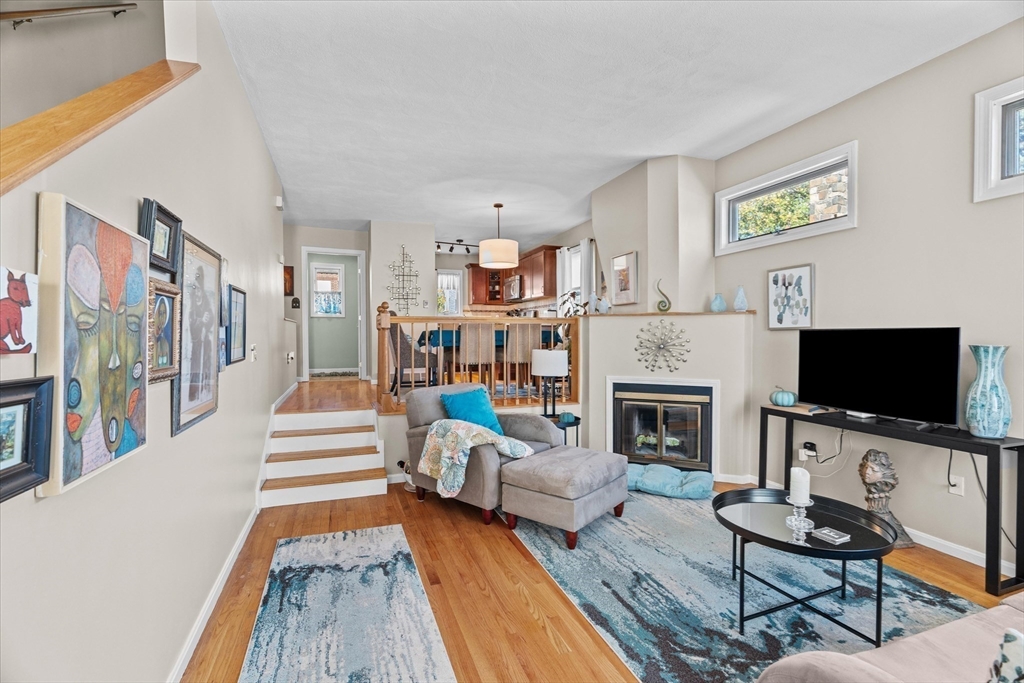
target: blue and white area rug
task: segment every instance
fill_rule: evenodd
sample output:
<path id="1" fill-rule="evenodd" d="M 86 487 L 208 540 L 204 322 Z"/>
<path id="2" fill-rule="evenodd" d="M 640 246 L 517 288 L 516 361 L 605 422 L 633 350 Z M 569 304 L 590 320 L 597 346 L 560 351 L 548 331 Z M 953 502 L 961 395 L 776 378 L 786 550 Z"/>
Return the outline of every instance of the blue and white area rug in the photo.
<path id="1" fill-rule="evenodd" d="M 850 654 L 873 647 L 805 609 L 794 607 L 746 623 L 744 637 L 737 630 L 739 584 L 730 579 L 731 533 L 716 521 L 709 500 L 679 500 L 631 491 L 622 519 L 607 513 L 580 531 L 577 549 L 567 550 L 563 531 L 520 518 L 516 534 L 638 678 L 647 683 L 675 681 L 754 681 L 768 665 L 787 655 L 810 650 L 831 650 Z M 883 641 L 917 633 L 983 609 L 978 605 L 888 566 L 884 573 Z M 810 594 L 840 583 L 840 563 L 794 556 L 751 543 L 747 548 L 747 569 L 795 594 Z M 864 633 L 874 633 L 875 562 L 848 562 L 849 585 L 845 602 L 835 594 L 813 602 Z M 785 602 L 786 598 L 752 580 L 747 580 L 747 614 Z"/>
<path id="2" fill-rule="evenodd" d="M 283 539 L 278 542 L 239 680 L 244 682 L 345 681 L 455 681 L 455 676 L 401 525 L 393 525 L 321 535 Z"/>

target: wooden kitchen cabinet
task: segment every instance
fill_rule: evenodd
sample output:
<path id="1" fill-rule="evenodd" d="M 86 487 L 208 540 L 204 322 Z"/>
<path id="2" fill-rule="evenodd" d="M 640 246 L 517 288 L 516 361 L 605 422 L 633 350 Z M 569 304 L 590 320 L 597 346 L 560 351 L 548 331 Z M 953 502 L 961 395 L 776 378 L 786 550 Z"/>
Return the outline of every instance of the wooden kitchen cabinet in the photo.
<path id="1" fill-rule="evenodd" d="M 523 277 L 523 300 L 530 300 L 553 297 L 557 296 L 557 253 L 558 247 L 547 245 L 536 248 L 520 256 L 520 267 Z"/>
<path id="2" fill-rule="evenodd" d="M 485 269 L 473 263 L 466 266 L 469 278 L 470 305 L 500 305 L 504 303 L 503 296 L 503 284 L 507 271 L 503 270 Z"/>

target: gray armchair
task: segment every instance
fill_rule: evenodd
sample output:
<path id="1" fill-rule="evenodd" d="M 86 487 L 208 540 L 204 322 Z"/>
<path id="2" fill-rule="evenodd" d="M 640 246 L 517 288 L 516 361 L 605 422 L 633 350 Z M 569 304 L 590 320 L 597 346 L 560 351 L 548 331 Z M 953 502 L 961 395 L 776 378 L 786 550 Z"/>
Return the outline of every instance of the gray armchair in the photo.
<path id="1" fill-rule="evenodd" d="M 459 393 L 486 387 L 475 382 L 414 389 L 409 392 L 405 399 L 408 427 L 407 436 L 413 483 L 417 489 L 417 498 L 422 501 L 427 490 L 436 491 L 436 479 L 418 472 L 418 465 L 428 431 L 433 421 L 448 418 L 440 394 Z M 473 447 L 466 469 L 465 483 L 456 499 L 481 508 L 485 525 L 493 520 L 493 510 L 500 504 L 501 488 L 500 467 L 512 458 L 500 455 L 490 444 Z M 539 415 L 518 413 L 497 415 L 505 435 L 524 441 L 538 453 L 563 444 L 563 434 L 551 421 Z"/>

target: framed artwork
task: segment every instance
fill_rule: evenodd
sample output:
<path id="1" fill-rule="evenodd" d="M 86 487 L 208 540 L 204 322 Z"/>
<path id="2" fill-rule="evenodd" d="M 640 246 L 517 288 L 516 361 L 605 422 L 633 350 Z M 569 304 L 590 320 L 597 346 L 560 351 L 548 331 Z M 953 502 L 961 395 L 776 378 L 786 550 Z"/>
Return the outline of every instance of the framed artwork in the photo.
<path id="1" fill-rule="evenodd" d="M 54 380 L 51 376 L 0 382 L 0 502 L 36 487 L 48 481 L 50 474 L 50 453 Z"/>
<path id="2" fill-rule="evenodd" d="M 150 253 L 149 262 L 150 266 L 162 271 L 172 274 L 176 274 L 179 247 L 181 239 L 182 223 L 181 219 L 157 202 L 151 199 L 144 199 L 140 222 L 139 233 L 150 241 Z"/>
<path id="3" fill-rule="evenodd" d="M 612 267 L 612 282 L 611 303 L 615 305 L 637 303 L 637 253 L 633 251 L 613 258 L 611 263 Z"/>
<path id="4" fill-rule="evenodd" d="M 219 310 L 220 324 L 225 327 L 228 323 L 230 314 L 229 305 L 229 292 L 228 271 L 229 263 L 227 258 L 221 258 L 220 303 L 220 312 Z"/>
<path id="5" fill-rule="evenodd" d="M 283 266 L 283 273 L 284 295 L 286 297 L 290 297 L 294 296 L 294 266 Z"/>
<path id="6" fill-rule="evenodd" d="M 311 263 L 309 266 L 311 275 L 310 279 L 312 307 L 310 311 L 310 317 L 345 317 L 345 266 L 341 264 L 319 264 Z"/>
<path id="7" fill-rule="evenodd" d="M 54 404 L 59 407 L 51 435 L 54 446 L 50 479 L 38 489 L 42 496 L 61 493 L 144 448 L 147 441 L 149 311 L 147 289 L 150 247 L 147 239 L 116 226 L 60 194 L 45 192 L 39 194 L 40 290 L 43 294 L 40 319 L 38 365 L 40 373 L 59 378 L 54 388 Z"/>
<path id="8" fill-rule="evenodd" d="M 218 368 L 221 373 L 225 370 L 227 363 L 227 348 L 226 335 L 227 329 L 224 325 L 218 328 Z"/>
<path id="9" fill-rule="evenodd" d="M 245 360 L 246 354 L 246 291 L 231 285 L 230 290 L 230 316 L 227 328 L 227 364 L 233 364 Z"/>
<path id="10" fill-rule="evenodd" d="M 151 277 L 149 281 L 149 303 L 150 321 L 148 337 L 149 361 L 149 384 L 169 380 L 180 372 L 181 292 L 177 286 Z"/>
<path id="11" fill-rule="evenodd" d="M 813 263 L 768 271 L 768 330 L 812 328 L 813 294 Z"/>
<path id="12" fill-rule="evenodd" d="M 38 323 L 38 275 L 31 274 L 0 267 L 0 286 L 5 294 L 0 300 L 0 354 L 33 354 L 38 345 L 37 339 Z"/>
<path id="13" fill-rule="evenodd" d="M 217 410 L 219 391 L 219 372 L 218 349 L 221 267 L 222 263 L 220 255 L 184 231 L 182 250 L 179 261 L 178 278 L 181 288 L 181 310 L 180 373 L 172 382 L 172 437 L 213 414 Z"/>

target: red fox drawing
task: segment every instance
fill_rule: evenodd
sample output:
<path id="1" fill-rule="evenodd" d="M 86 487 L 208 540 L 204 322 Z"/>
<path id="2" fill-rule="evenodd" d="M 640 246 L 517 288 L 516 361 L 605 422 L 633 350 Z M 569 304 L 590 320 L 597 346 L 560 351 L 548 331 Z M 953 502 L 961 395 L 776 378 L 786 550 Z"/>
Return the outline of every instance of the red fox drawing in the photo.
<path id="1" fill-rule="evenodd" d="M 32 344 L 25 345 L 25 340 L 22 333 L 22 308 L 28 307 L 32 305 L 30 298 L 25 273 L 18 279 L 8 270 L 7 279 L 7 290 L 8 296 L 0 300 L 0 353 L 30 353 L 32 349 Z M 23 348 L 11 349 L 5 340 L 9 335 L 12 344 Z"/>

